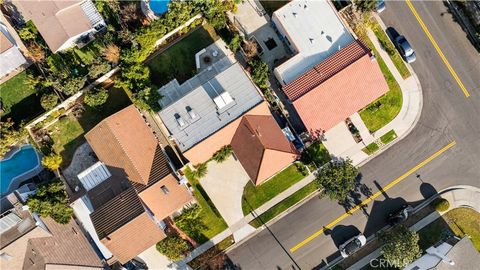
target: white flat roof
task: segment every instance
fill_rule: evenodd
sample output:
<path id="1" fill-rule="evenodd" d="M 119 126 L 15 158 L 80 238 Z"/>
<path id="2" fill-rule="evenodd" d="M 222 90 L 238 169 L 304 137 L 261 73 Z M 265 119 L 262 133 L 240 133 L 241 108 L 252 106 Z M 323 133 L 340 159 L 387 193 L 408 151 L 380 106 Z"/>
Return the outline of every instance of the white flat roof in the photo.
<path id="1" fill-rule="evenodd" d="M 289 42 L 296 48 L 298 53 L 293 57 L 278 67 L 277 66 L 276 71 L 286 85 L 311 68 L 337 51 L 351 43 L 354 39 L 337 15 L 333 7 L 328 1 L 324 0 L 307 1 L 305 0 L 295 0 L 288 3 L 273 14 L 273 19 L 276 24 L 281 24 L 281 26 L 286 32 Z"/>
<path id="2" fill-rule="evenodd" d="M 81 182 L 83 186 L 87 191 L 90 190 L 107 179 L 111 176 L 111 174 L 107 168 L 102 162 L 99 161 L 93 165 L 80 173 L 77 176 L 78 178 Z"/>

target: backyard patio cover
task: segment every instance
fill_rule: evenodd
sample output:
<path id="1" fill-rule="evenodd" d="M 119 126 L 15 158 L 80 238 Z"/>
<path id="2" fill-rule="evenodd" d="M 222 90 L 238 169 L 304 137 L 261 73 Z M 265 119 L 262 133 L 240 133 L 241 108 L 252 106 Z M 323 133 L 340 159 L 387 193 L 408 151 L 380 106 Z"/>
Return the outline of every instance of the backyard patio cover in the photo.
<path id="1" fill-rule="evenodd" d="M 283 91 L 293 103 L 308 132 L 326 131 L 385 94 L 389 89 L 376 61 L 371 55 L 370 51 L 364 44 L 357 40 L 347 46 L 313 68 L 291 83 L 283 87 Z"/>

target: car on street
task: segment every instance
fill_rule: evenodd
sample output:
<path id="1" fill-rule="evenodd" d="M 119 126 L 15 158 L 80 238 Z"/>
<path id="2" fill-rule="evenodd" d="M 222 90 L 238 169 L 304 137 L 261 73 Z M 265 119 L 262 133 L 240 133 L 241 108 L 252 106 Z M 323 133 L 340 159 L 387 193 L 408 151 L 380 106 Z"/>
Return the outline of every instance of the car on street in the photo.
<path id="1" fill-rule="evenodd" d="M 359 235 L 353 237 L 348 240 L 338 247 L 343 258 L 344 257 L 345 258 L 349 256 L 357 251 L 366 244 L 366 238 L 363 234 L 359 234 Z"/>
<path id="2" fill-rule="evenodd" d="M 402 57 L 407 63 L 411 63 L 415 61 L 416 59 L 416 55 L 413 49 L 407 40 L 403 35 L 399 35 L 394 39 L 394 43 L 397 49 L 400 53 Z"/>
<path id="3" fill-rule="evenodd" d="M 394 226 L 399 224 L 407 220 L 414 209 L 411 205 L 405 204 L 399 209 L 395 211 L 388 214 L 387 218 L 387 222 L 392 226 Z"/>

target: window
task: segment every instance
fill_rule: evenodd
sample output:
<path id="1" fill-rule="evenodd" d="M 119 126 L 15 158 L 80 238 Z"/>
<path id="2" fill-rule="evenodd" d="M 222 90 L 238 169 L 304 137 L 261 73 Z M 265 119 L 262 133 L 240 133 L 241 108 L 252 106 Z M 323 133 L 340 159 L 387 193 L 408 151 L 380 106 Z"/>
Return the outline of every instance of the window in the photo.
<path id="1" fill-rule="evenodd" d="M 164 194 L 168 194 L 169 193 L 169 189 L 164 185 L 162 187 L 161 185 L 161 190 L 162 190 Z"/>

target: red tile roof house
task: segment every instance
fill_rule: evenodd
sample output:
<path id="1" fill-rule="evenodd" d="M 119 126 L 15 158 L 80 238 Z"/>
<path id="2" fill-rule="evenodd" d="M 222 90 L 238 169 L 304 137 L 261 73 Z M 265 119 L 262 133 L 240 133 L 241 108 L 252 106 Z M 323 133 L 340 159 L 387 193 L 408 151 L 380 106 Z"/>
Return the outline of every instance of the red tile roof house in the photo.
<path id="1" fill-rule="evenodd" d="M 85 137 L 100 161 L 77 176 L 86 191 L 86 195 L 74 202 L 72 206 L 77 216 L 99 247 L 106 258 L 107 254 L 114 255 L 110 262 L 117 260 L 123 264 L 127 262 L 166 237 L 164 220 L 180 212 L 186 207 L 196 202 L 187 186 L 182 182 L 178 180 L 172 169 L 170 162 L 152 132 L 135 106 L 132 105 L 108 117 L 87 133 Z"/>
<path id="2" fill-rule="evenodd" d="M 282 89 L 293 104 L 307 130 L 310 134 L 327 131 L 350 116 L 385 94 L 388 90 L 388 86 L 378 65 L 370 50 L 360 41 L 356 40 L 318 64 L 298 78 L 289 84 L 285 85 Z"/>

